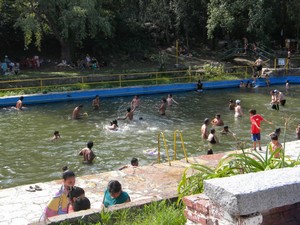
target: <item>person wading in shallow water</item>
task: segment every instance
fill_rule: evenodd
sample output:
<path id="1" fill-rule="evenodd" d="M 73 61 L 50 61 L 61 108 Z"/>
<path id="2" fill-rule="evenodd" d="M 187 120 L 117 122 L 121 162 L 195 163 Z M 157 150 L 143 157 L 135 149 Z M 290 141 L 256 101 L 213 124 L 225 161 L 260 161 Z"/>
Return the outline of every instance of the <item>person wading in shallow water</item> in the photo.
<path id="1" fill-rule="evenodd" d="M 203 140 L 207 140 L 209 133 L 208 127 L 209 123 L 209 119 L 207 118 L 205 118 L 204 122 L 201 128 L 201 136 Z"/>
<path id="2" fill-rule="evenodd" d="M 76 119 L 74 120 L 82 118 L 83 114 L 82 115 L 81 111 L 83 107 L 83 105 L 80 105 L 76 107 L 75 108 L 73 111 L 72 115 L 72 119 Z"/>
<path id="3" fill-rule="evenodd" d="M 84 160 L 83 163 L 90 164 L 91 164 L 95 157 L 95 155 L 93 151 L 92 152 L 93 143 L 94 142 L 90 141 L 87 143 L 87 147 L 83 148 L 79 153 L 79 155 L 83 155 Z"/>
<path id="4" fill-rule="evenodd" d="M 23 105 L 23 101 L 24 97 L 22 95 L 16 103 L 16 109 L 21 110 L 22 110 Z"/>
<path id="5" fill-rule="evenodd" d="M 251 130 L 253 145 L 253 149 L 256 150 L 256 141 L 258 144 L 259 150 L 263 150 L 261 148 L 261 128 L 260 123 L 263 121 L 268 122 L 266 123 L 272 124 L 272 122 L 270 122 L 264 119 L 261 115 L 257 114 L 255 109 L 251 109 L 249 110 L 251 126 Z"/>
<path id="6" fill-rule="evenodd" d="M 100 99 L 99 95 L 96 95 L 92 102 L 92 106 L 94 110 L 96 110 L 100 108 Z"/>
<path id="7" fill-rule="evenodd" d="M 126 120 L 127 119 L 131 121 L 132 119 L 133 121 L 133 117 L 135 109 L 136 108 L 131 109 L 131 107 L 129 107 L 127 108 L 127 112 L 125 116 L 126 117 L 121 118 L 117 118 L 117 120 Z"/>

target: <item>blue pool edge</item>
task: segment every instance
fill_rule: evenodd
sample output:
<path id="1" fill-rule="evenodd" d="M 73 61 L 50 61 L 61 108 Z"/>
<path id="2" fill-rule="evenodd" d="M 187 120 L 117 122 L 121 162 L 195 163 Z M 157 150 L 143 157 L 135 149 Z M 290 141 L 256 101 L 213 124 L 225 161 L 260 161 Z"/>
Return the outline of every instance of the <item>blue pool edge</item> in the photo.
<path id="1" fill-rule="evenodd" d="M 49 103 L 57 102 L 74 101 L 82 100 L 91 99 L 98 95 L 102 98 L 118 97 L 122 96 L 145 95 L 149 94 L 170 93 L 178 92 L 195 91 L 197 90 L 197 83 L 178 83 L 174 84 L 159 85 L 145 86 L 136 86 L 115 88 L 101 89 L 84 90 L 63 92 L 54 92 L 42 94 L 23 95 L 24 97 L 23 104 L 27 105 Z M 207 90 L 214 89 L 239 88 L 240 81 L 243 81 L 245 83 L 249 81 L 252 82 L 252 79 L 244 79 L 242 80 L 212 81 L 203 82 L 203 89 Z M 285 76 L 283 77 L 275 77 L 269 78 L 271 85 L 277 85 L 284 84 L 288 79 L 290 84 L 300 84 L 300 76 Z M 15 105 L 20 96 L 9 96 L 5 97 L 0 97 L 0 107 L 11 106 Z M 266 82 L 264 78 L 258 78 L 256 81 L 256 87 L 262 87 L 266 86 Z"/>

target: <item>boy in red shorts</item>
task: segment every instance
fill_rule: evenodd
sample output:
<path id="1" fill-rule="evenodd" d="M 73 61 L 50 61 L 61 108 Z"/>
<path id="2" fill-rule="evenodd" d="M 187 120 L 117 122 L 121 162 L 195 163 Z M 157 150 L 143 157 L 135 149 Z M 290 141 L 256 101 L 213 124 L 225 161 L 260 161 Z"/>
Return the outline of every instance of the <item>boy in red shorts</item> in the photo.
<path id="1" fill-rule="evenodd" d="M 260 133 L 261 129 L 260 127 L 260 123 L 263 121 L 268 122 L 266 123 L 272 124 L 272 122 L 270 122 L 264 119 L 261 115 L 257 114 L 255 109 L 251 109 L 249 110 L 251 126 L 251 130 L 253 145 L 253 149 L 256 150 L 256 141 L 258 144 L 259 150 L 263 150 L 261 149 L 261 145 L 260 138 L 261 140 Z"/>

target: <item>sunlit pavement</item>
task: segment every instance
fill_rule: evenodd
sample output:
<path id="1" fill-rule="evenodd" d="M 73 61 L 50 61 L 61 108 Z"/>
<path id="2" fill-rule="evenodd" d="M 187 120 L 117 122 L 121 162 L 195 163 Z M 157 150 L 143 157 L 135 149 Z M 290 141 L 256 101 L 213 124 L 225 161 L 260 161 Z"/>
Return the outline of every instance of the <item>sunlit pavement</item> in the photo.
<path id="1" fill-rule="evenodd" d="M 131 197 L 132 201 L 155 199 L 161 199 L 173 197 L 177 195 L 177 187 L 183 173 L 184 169 L 192 163 L 198 163 L 212 166 L 216 166 L 220 159 L 227 154 L 221 152 L 220 154 L 197 156 L 199 157 L 189 157 L 189 164 L 184 159 L 171 162 L 171 167 L 168 162 L 164 163 L 125 169 L 121 171 L 113 171 L 97 174 L 82 176 L 76 178 L 76 185 L 84 188 L 86 195 L 91 201 L 91 207 L 96 210 L 100 210 L 102 201 L 103 193 L 109 181 L 114 179 L 120 181 L 124 191 L 127 191 Z M 38 221 L 42 214 L 44 207 L 56 191 L 60 189 L 61 179 L 55 181 L 19 186 L 12 188 L 4 189 L 0 190 L 0 210 L 1 214 L 0 221 L 0 225 L 22 225 Z M 294 159 L 296 159 L 300 153 L 300 141 L 286 143 L 286 155 Z M 36 184 L 43 189 L 39 191 L 28 192 L 29 186 L 35 187 Z M 264 147 L 262 153 L 265 152 L 266 147 Z"/>

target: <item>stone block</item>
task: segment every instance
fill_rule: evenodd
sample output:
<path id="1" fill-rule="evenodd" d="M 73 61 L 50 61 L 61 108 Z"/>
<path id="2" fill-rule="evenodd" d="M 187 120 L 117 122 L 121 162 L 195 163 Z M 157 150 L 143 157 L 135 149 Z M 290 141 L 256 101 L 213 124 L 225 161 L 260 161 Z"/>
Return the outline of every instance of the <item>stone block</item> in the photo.
<path id="1" fill-rule="evenodd" d="M 289 168 L 272 170 L 261 172 L 234 176 L 226 178 L 221 178 L 204 181 L 204 192 L 216 205 L 220 205 L 226 211 L 235 216 L 242 215 L 246 215 L 267 210 L 274 208 L 292 204 L 300 202 L 300 195 L 298 194 L 300 191 L 300 178 L 299 167 Z"/>
<path id="2" fill-rule="evenodd" d="M 238 223 L 236 224 L 243 225 L 257 225 L 261 224 L 263 220 L 263 216 L 259 213 L 255 214 L 253 214 L 249 216 L 243 217 L 239 217 L 238 219 Z"/>

